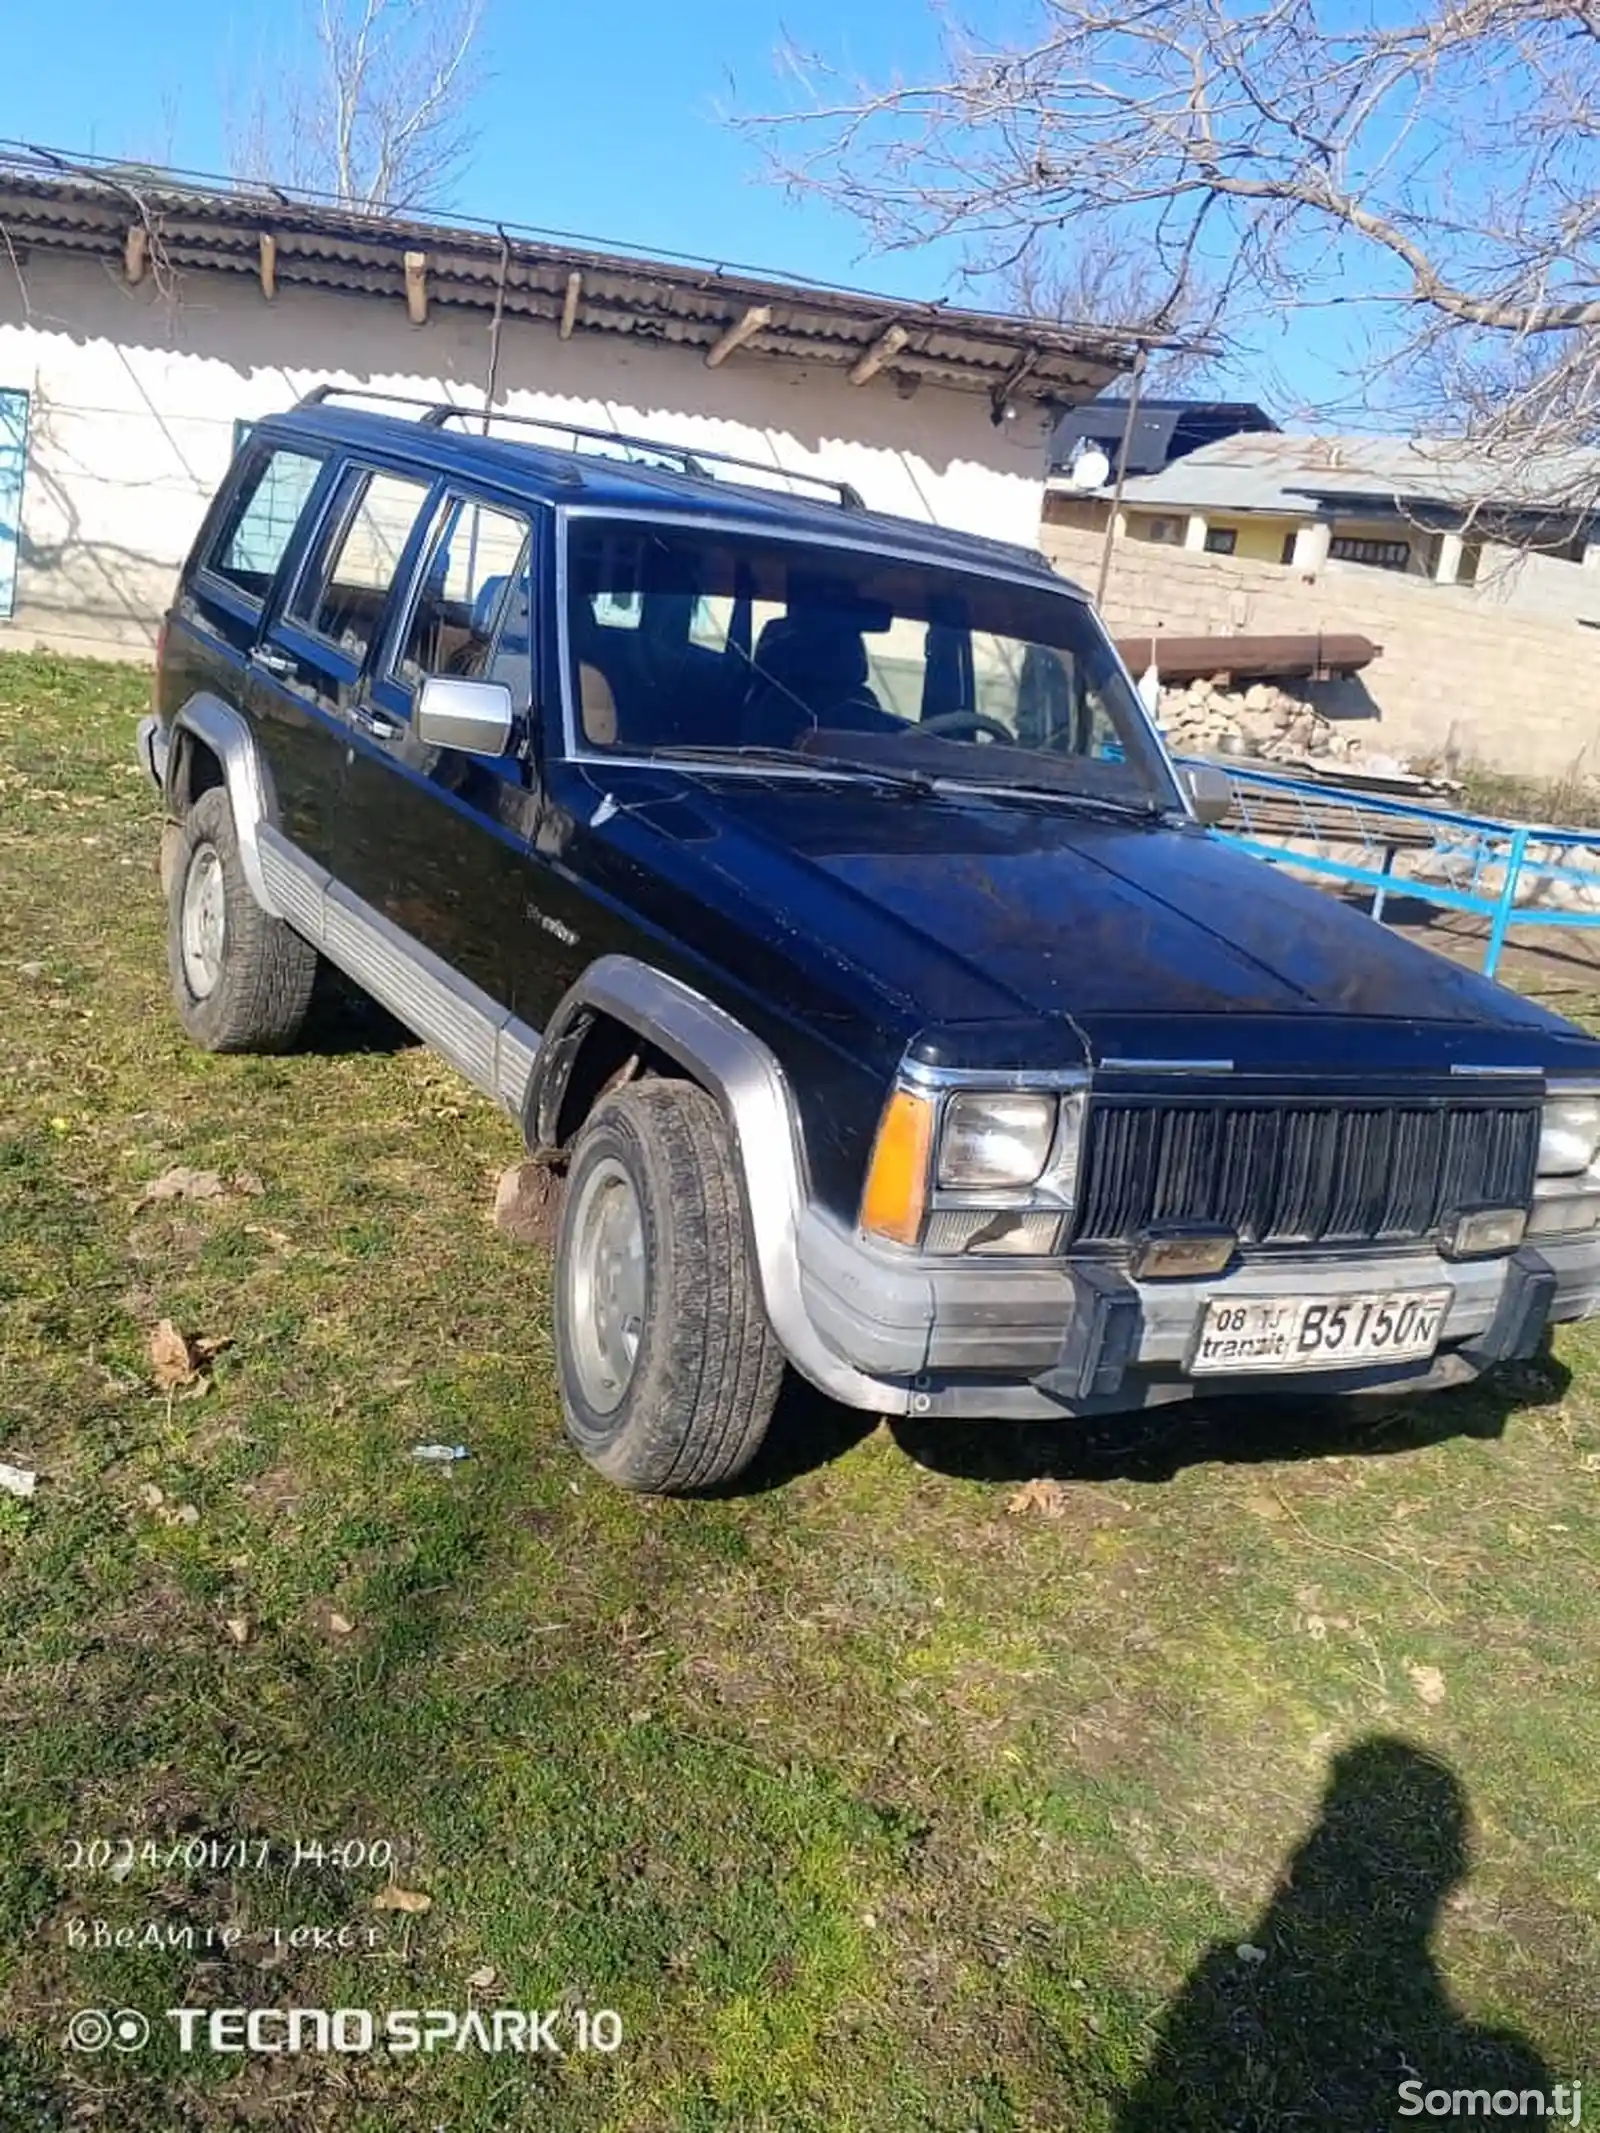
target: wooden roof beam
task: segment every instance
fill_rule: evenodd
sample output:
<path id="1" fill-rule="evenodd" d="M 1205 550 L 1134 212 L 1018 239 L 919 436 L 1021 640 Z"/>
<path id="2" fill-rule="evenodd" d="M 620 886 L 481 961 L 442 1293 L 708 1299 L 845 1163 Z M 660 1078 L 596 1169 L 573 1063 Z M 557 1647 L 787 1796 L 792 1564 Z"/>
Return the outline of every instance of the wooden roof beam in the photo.
<path id="1" fill-rule="evenodd" d="M 889 326 L 863 354 L 849 371 L 849 383 L 858 386 L 865 385 L 881 371 L 906 344 L 910 336 L 907 328 L 897 323 Z"/>
<path id="2" fill-rule="evenodd" d="M 559 338 L 564 341 L 569 340 L 574 330 L 583 289 L 583 275 L 581 270 L 573 269 L 567 276 L 564 300 L 559 328 Z"/>
<path id="3" fill-rule="evenodd" d="M 748 307 L 741 318 L 727 328 L 707 351 L 705 358 L 706 367 L 717 368 L 734 352 L 771 324 L 773 314 L 771 305 L 761 304 Z"/>
<path id="4" fill-rule="evenodd" d="M 408 314 L 412 324 L 420 327 L 426 323 L 428 312 L 427 277 L 428 254 L 420 250 L 407 250 L 404 255 L 405 290 Z"/>
<path id="5" fill-rule="evenodd" d="M 270 301 L 276 296 L 277 241 L 274 235 L 264 231 L 259 234 L 258 255 L 258 268 L 260 284 L 264 298 Z"/>
<path id="6" fill-rule="evenodd" d="M 125 279 L 130 286 L 139 284 L 144 276 L 149 258 L 150 236 L 148 227 L 142 222 L 131 225 L 126 232 L 124 252 L 124 267 Z"/>

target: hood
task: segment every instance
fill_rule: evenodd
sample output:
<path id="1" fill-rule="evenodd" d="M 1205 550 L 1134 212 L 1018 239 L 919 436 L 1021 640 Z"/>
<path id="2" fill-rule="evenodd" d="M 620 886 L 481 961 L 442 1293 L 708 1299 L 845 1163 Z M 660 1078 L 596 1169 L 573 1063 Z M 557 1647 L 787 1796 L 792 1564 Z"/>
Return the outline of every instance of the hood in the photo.
<path id="1" fill-rule="evenodd" d="M 1284 1048 L 1311 1043 L 1320 1072 L 1330 1067 L 1328 1034 L 1313 1039 L 1312 1024 L 1333 1017 L 1397 1057 L 1434 1063 L 1459 1054 L 1481 1064 L 1552 1062 L 1551 1042 L 1571 1041 L 1591 1069 L 1600 1049 L 1549 1012 L 1196 829 L 1128 824 L 1050 806 L 763 779 L 650 771 L 634 801 L 606 829 L 665 840 L 651 861 L 687 889 L 698 875 L 712 901 L 794 953 L 849 967 L 895 1002 L 954 1061 L 961 1025 L 1011 1025 L 1020 1044 L 1042 1018 L 1075 1037 L 1077 1057 L 1242 1057 L 1267 1043 L 1274 1065 L 1291 1065 Z"/>

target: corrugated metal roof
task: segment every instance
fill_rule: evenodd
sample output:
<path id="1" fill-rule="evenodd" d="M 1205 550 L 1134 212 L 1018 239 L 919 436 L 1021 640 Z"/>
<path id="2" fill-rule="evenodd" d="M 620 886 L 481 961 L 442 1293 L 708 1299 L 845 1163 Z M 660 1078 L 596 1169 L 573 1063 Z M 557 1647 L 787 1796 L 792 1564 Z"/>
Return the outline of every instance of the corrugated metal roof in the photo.
<path id="1" fill-rule="evenodd" d="M 1309 515 L 1314 506 L 1432 507 L 1457 512 L 1486 507 L 1514 513 L 1600 509 L 1600 451 L 1522 460 L 1514 466 L 1444 439 L 1236 435 L 1191 453 L 1154 474 L 1129 479 L 1124 486 L 1124 502 L 1141 507 Z"/>
<path id="2" fill-rule="evenodd" d="M 624 256 L 587 241 L 496 225 L 352 210 L 306 194 L 66 156 L 55 151 L 0 141 L 0 230 L 19 258 L 31 247 L 126 261 L 129 230 L 144 230 L 147 272 L 261 274 L 262 238 L 271 238 L 276 284 L 363 293 L 404 304 L 407 254 L 423 253 L 428 304 L 493 311 L 503 279 L 505 315 L 561 324 L 571 301 L 570 333 L 606 332 L 707 350 L 745 321 L 749 331 L 729 360 L 772 357 L 849 369 L 878 352 L 874 375 L 989 393 L 997 399 L 1076 405 L 1132 366 L 1140 336 L 1119 330 L 1062 325 L 888 298 L 676 257 Z"/>

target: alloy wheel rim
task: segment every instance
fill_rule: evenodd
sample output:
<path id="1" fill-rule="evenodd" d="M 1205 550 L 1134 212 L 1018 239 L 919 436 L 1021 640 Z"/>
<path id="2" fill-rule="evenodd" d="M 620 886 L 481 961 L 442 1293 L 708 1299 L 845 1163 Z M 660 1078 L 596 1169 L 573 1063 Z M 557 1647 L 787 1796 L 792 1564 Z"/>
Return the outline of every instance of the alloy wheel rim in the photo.
<path id="1" fill-rule="evenodd" d="M 574 1216 L 566 1273 L 571 1357 L 585 1401 L 598 1414 L 609 1415 L 622 1403 L 635 1373 L 643 1331 L 648 1288 L 642 1208 L 631 1178 L 619 1160 L 606 1156 L 584 1178 Z"/>
<path id="2" fill-rule="evenodd" d="M 221 976 L 226 926 L 225 888 L 220 857 L 212 845 L 202 845 L 194 853 L 186 876 L 180 918 L 180 949 L 186 983 L 194 997 L 201 1000 L 212 994 Z"/>

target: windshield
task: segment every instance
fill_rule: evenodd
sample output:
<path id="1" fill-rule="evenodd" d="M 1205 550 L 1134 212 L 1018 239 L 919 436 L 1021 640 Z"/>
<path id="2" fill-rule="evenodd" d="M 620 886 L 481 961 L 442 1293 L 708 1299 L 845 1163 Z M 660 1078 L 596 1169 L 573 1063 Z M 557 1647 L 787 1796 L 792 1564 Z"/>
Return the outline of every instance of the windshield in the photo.
<path id="1" fill-rule="evenodd" d="M 1036 788 L 1143 809 L 1182 805 L 1136 696 L 1087 604 L 1064 588 L 868 553 L 628 520 L 581 520 L 568 531 L 569 682 L 581 746 L 635 756 L 688 750 L 701 762 L 758 750 L 767 761 L 846 773 L 850 766 L 945 783 Z"/>

